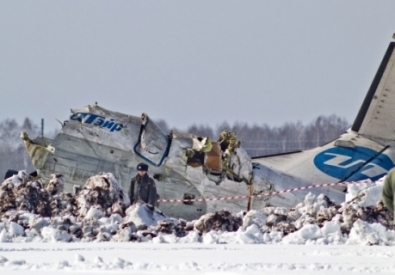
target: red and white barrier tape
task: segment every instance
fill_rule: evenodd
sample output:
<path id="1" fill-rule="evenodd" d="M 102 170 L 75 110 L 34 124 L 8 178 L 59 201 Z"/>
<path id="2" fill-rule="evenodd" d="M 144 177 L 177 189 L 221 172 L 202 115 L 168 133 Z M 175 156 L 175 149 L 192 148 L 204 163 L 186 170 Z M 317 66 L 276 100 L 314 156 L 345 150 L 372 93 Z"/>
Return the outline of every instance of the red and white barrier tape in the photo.
<path id="1" fill-rule="evenodd" d="M 358 184 L 367 183 L 371 183 L 371 180 L 368 179 L 366 180 L 347 182 L 342 182 L 322 184 L 313 185 L 301 187 L 287 189 L 279 191 L 275 191 L 253 195 L 233 196 L 227 197 L 209 198 L 187 199 L 161 199 L 157 201 L 159 202 L 193 202 L 214 201 L 235 200 L 240 199 L 253 198 L 257 198 L 267 196 L 275 195 L 284 193 L 310 189 L 316 188 L 336 186 L 337 185 Z"/>

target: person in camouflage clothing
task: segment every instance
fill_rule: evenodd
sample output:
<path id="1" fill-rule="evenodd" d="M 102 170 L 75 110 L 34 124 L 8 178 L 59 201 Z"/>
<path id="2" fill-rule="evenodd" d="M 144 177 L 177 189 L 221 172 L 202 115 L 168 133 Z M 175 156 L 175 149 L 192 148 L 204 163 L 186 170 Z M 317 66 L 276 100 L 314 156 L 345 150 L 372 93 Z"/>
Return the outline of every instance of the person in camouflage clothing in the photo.
<path id="1" fill-rule="evenodd" d="M 395 182 L 395 168 L 392 168 L 387 174 L 384 182 L 382 194 L 382 199 L 385 206 L 393 213 L 394 213 L 394 202 Z M 394 217 L 394 221 L 392 222 L 395 222 L 395 214 Z"/>
<path id="2" fill-rule="evenodd" d="M 133 204 L 141 200 L 142 201 L 151 205 L 155 206 L 157 202 L 158 196 L 155 183 L 153 179 L 149 177 L 147 173 L 148 169 L 148 165 L 143 163 L 139 163 L 137 167 L 138 174 L 131 180 L 130 188 L 128 193 L 130 198 L 131 204 Z"/>

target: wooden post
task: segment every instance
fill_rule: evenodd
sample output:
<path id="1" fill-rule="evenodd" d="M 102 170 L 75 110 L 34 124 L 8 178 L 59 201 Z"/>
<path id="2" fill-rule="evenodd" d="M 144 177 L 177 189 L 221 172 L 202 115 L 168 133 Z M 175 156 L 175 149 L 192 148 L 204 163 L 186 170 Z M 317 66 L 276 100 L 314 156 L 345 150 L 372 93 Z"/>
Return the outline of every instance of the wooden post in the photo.
<path id="1" fill-rule="evenodd" d="M 250 211 L 251 210 L 252 202 L 253 198 L 251 197 L 253 194 L 254 187 L 252 183 L 251 185 L 248 186 L 249 195 L 247 207 L 247 211 Z"/>

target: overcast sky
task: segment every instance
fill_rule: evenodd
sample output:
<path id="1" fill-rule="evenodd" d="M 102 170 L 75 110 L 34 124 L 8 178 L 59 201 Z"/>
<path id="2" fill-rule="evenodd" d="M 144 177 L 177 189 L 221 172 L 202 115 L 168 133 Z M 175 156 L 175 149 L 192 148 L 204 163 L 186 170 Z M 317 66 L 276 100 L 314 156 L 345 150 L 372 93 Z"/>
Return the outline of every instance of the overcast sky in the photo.
<path id="1" fill-rule="evenodd" d="M 229 0 L 191 1 L 16 1 L 0 0 L 0 98 L 1 102 L 0 121 L 6 118 L 14 118 L 21 122 L 25 116 L 38 122 L 44 117 L 47 130 L 59 128 L 57 120 L 68 120 L 71 108 L 79 108 L 97 101 L 102 107 L 137 116 L 144 112 L 154 119 L 164 119 L 172 127 L 183 129 L 194 123 L 215 126 L 223 121 L 280 126 L 284 123 L 300 121 L 308 123 L 318 116 L 336 114 L 352 123 L 357 113 L 395 30 L 395 1 L 316 1 L 265 1 Z"/>

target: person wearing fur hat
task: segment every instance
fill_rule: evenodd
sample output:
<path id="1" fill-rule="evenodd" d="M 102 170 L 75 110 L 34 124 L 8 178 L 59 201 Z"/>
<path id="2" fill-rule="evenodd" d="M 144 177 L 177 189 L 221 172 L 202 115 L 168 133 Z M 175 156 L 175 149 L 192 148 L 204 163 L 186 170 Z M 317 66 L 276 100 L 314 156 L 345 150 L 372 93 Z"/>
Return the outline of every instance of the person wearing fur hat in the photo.
<path id="1" fill-rule="evenodd" d="M 133 204 L 141 200 L 142 201 L 151 205 L 155 207 L 158 197 L 155 183 L 153 179 L 149 177 L 147 173 L 148 169 L 148 165 L 144 163 L 139 163 L 137 167 L 138 174 L 131 180 L 130 188 L 128 193 L 130 198 L 131 204 Z"/>

